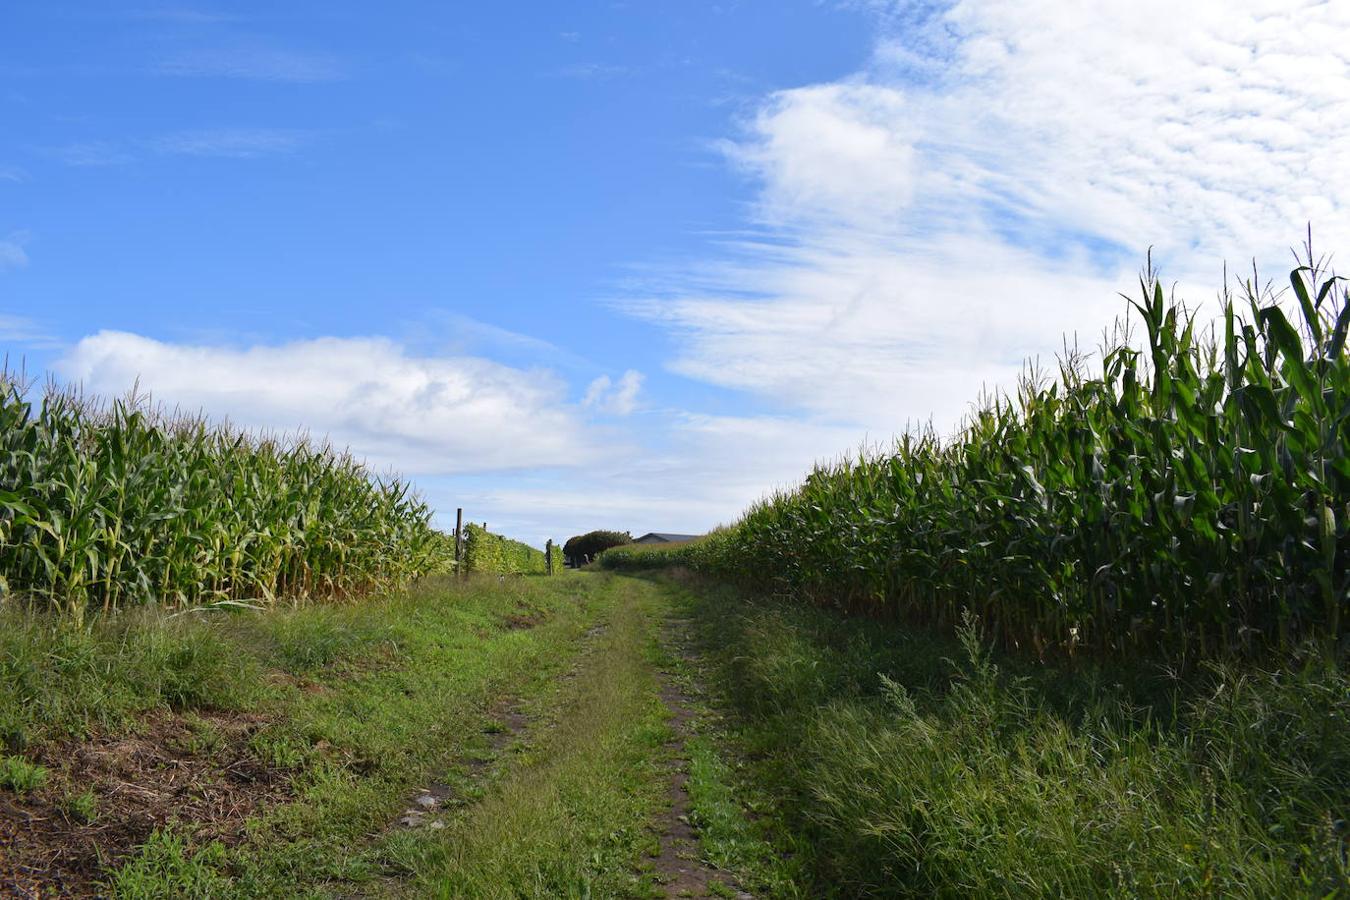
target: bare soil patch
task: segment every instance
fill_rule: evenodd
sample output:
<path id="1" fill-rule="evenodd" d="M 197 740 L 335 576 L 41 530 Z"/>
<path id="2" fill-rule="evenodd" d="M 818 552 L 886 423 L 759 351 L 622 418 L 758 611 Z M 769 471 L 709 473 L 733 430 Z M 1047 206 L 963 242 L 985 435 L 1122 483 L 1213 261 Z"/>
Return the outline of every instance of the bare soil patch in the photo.
<path id="1" fill-rule="evenodd" d="M 670 808 L 657 820 L 660 833 L 660 853 L 653 861 L 658 882 L 662 884 L 668 897 L 695 898 L 734 896 L 743 900 L 749 900 L 750 895 L 738 889 L 730 875 L 707 864 L 701 859 L 697 831 L 690 822 L 692 806 L 688 791 L 688 759 L 685 749 L 695 715 L 686 693 L 670 673 L 661 672 L 661 698 L 671 713 L 670 724 L 675 734 L 666 747 L 673 762 L 669 790 Z M 667 632 L 667 643 L 674 651 L 685 652 L 679 637 Z M 718 893 L 713 894 L 714 885 L 718 886 Z"/>
<path id="2" fill-rule="evenodd" d="M 292 793 L 284 771 L 266 766 L 248 751 L 248 739 L 268 723 L 264 716 L 232 714 L 201 714 L 188 716 L 163 712 L 149 717 L 135 735 L 99 736 L 81 743 L 66 743 L 46 749 L 37 761 L 49 769 L 48 784 L 24 796 L 0 791 L 0 897 L 97 897 L 106 871 L 130 855 L 157 828 L 175 820 L 192 826 L 196 841 L 218 840 L 228 846 L 238 843 L 244 822 L 258 806 L 287 798 Z M 94 796 L 94 817 L 84 823 L 75 812 L 71 799 L 89 791 Z"/>

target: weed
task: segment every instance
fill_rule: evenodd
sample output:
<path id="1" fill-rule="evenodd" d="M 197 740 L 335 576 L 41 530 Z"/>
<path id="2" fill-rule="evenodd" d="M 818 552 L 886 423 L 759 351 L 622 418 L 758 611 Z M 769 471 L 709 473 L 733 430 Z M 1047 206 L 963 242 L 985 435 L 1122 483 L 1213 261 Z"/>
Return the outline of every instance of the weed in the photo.
<path id="1" fill-rule="evenodd" d="M 70 818 L 83 824 L 92 824 L 97 817 L 97 798 L 93 791 L 86 790 L 79 793 L 68 792 L 61 799 L 59 806 Z"/>
<path id="2" fill-rule="evenodd" d="M 112 893 L 120 900 L 215 900 L 232 894 L 230 883 L 218 872 L 226 859 L 226 851 L 223 845 L 214 842 L 196 850 L 192 847 L 186 835 L 171 827 L 154 832 L 133 861 L 115 873 L 111 883 Z"/>
<path id="3" fill-rule="evenodd" d="M 22 794 L 36 790 L 47 784 L 48 771 L 43 767 L 16 756 L 0 756 L 0 787 Z"/>

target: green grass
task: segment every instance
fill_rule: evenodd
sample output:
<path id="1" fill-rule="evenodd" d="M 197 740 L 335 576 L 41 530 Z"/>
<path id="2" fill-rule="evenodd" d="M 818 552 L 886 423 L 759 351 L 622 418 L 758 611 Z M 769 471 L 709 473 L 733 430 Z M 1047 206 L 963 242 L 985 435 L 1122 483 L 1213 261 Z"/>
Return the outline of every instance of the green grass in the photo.
<path id="1" fill-rule="evenodd" d="M 762 831 L 798 869 L 797 888 L 809 896 L 1330 896 L 1350 891 L 1345 818 L 1350 805 L 1350 680 L 1316 653 L 1276 670 L 1215 664 L 1184 679 L 1144 664 L 1036 666 L 989 650 L 976 622 L 965 628 L 960 641 L 791 603 L 751 600 L 730 589 L 704 585 L 683 593 L 710 662 L 709 684 L 732 714 L 734 742 L 753 796 L 772 799 L 763 809 Z M 744 833 L 743 826 L 719 824 L 724 799 L 703 802 L 710 832 Z"/>
<path id="2" fill-rule="evenodd" d="M 91 824 L 96 820 L 98 813 L 98 802 L 96 794 L 90 789 L 78 792 L 69 792 L 60 800 L 59 807 L 68 817 L 76 822 L 84 824 Z"/>
<path id="3" fill-rule="evenodd" d="M 780 854 L 770 838 L 765 821 L 751 817 L 755 810 L 763 807 L 764 800 L 755 796 L 745 776 L 738 773 L 728 761 L 736 753 L 726 740 L 714 735 L 700 734 L 687 741 L 686 750 L 689 757 L 689 779 L 687 785 L 691 807 L 690 822 L 697 830 L 703 859 L 716 868 L 734 873 L 743 887 L 761 896 L 784 898 L 806 896 L 796 884 L 800 877 L 791 861 Z"/>
<path id="4" fill-rule="evenodd" d="M 116 872 L 111 884 L 114 895 L 122 900 L 212 900 L 234 894 L 234 887 L 222 873 L 229 856 L 224 846 L 215 842 L 196 848 L 189 838 L 171 827 L 156 832 L 133 861 Z"/>
<path id="5" fill-rule="evenodd" d="M 21 757 L 11 756 L 0 756 L 0 789 L 7 789 L 19 794 L 23 794 L 37 789 L 46 784 L 48 774 L 45 768 L 31 763 Z"/>
<path id="6" fill-rule="evenodd" d="M 638 872 L 642 857 L 658 848 L 648 824 L 664 803 L 666 775 L 661 764 L 669 731 L 652 664 L 657 654 L 654 631 L 659 592 L 651 585 L 624 579 L 613 587 L 628 597 L 614 608 L 605 630 L 594 637 L 574 674 L 548 700 L 549 713 L 532 727 L 529 750 L 487 794 L 442 831 L 404 840 L 397 850 L 416 880 L 412 891 L 420 896 L 469 897 L 607 897 L 652 895 L 651 877 Z"/>

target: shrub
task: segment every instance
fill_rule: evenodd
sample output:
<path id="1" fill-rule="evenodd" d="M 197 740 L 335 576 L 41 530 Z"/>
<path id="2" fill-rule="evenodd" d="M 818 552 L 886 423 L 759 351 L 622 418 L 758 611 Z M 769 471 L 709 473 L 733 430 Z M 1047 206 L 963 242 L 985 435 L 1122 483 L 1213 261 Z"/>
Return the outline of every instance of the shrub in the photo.
<path id="1" fill-rule="evenodd" d="M 630 532 L 598 530 L 569 538 L 563 546 L 563 553 L 572 566 L 580 566 L 592 561 L 602 553 L 610 548 L 631 543 L 632 539 Z"/>

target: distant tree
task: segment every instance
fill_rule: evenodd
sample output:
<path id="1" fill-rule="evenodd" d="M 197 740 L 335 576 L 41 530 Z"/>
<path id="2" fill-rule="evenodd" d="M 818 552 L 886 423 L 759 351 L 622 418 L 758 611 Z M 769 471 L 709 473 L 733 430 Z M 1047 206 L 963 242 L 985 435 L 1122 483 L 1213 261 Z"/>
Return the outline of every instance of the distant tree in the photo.
<path id="1" fill-rule="evenodd" d="M 592 560 L 601 552 L 611 547 L 632 543 L 631 533 L 627 532 L 596 530 L 585 534 L 571 537 L 564 543 L 563 552 L 572 566 L 581 566 Z"/>

